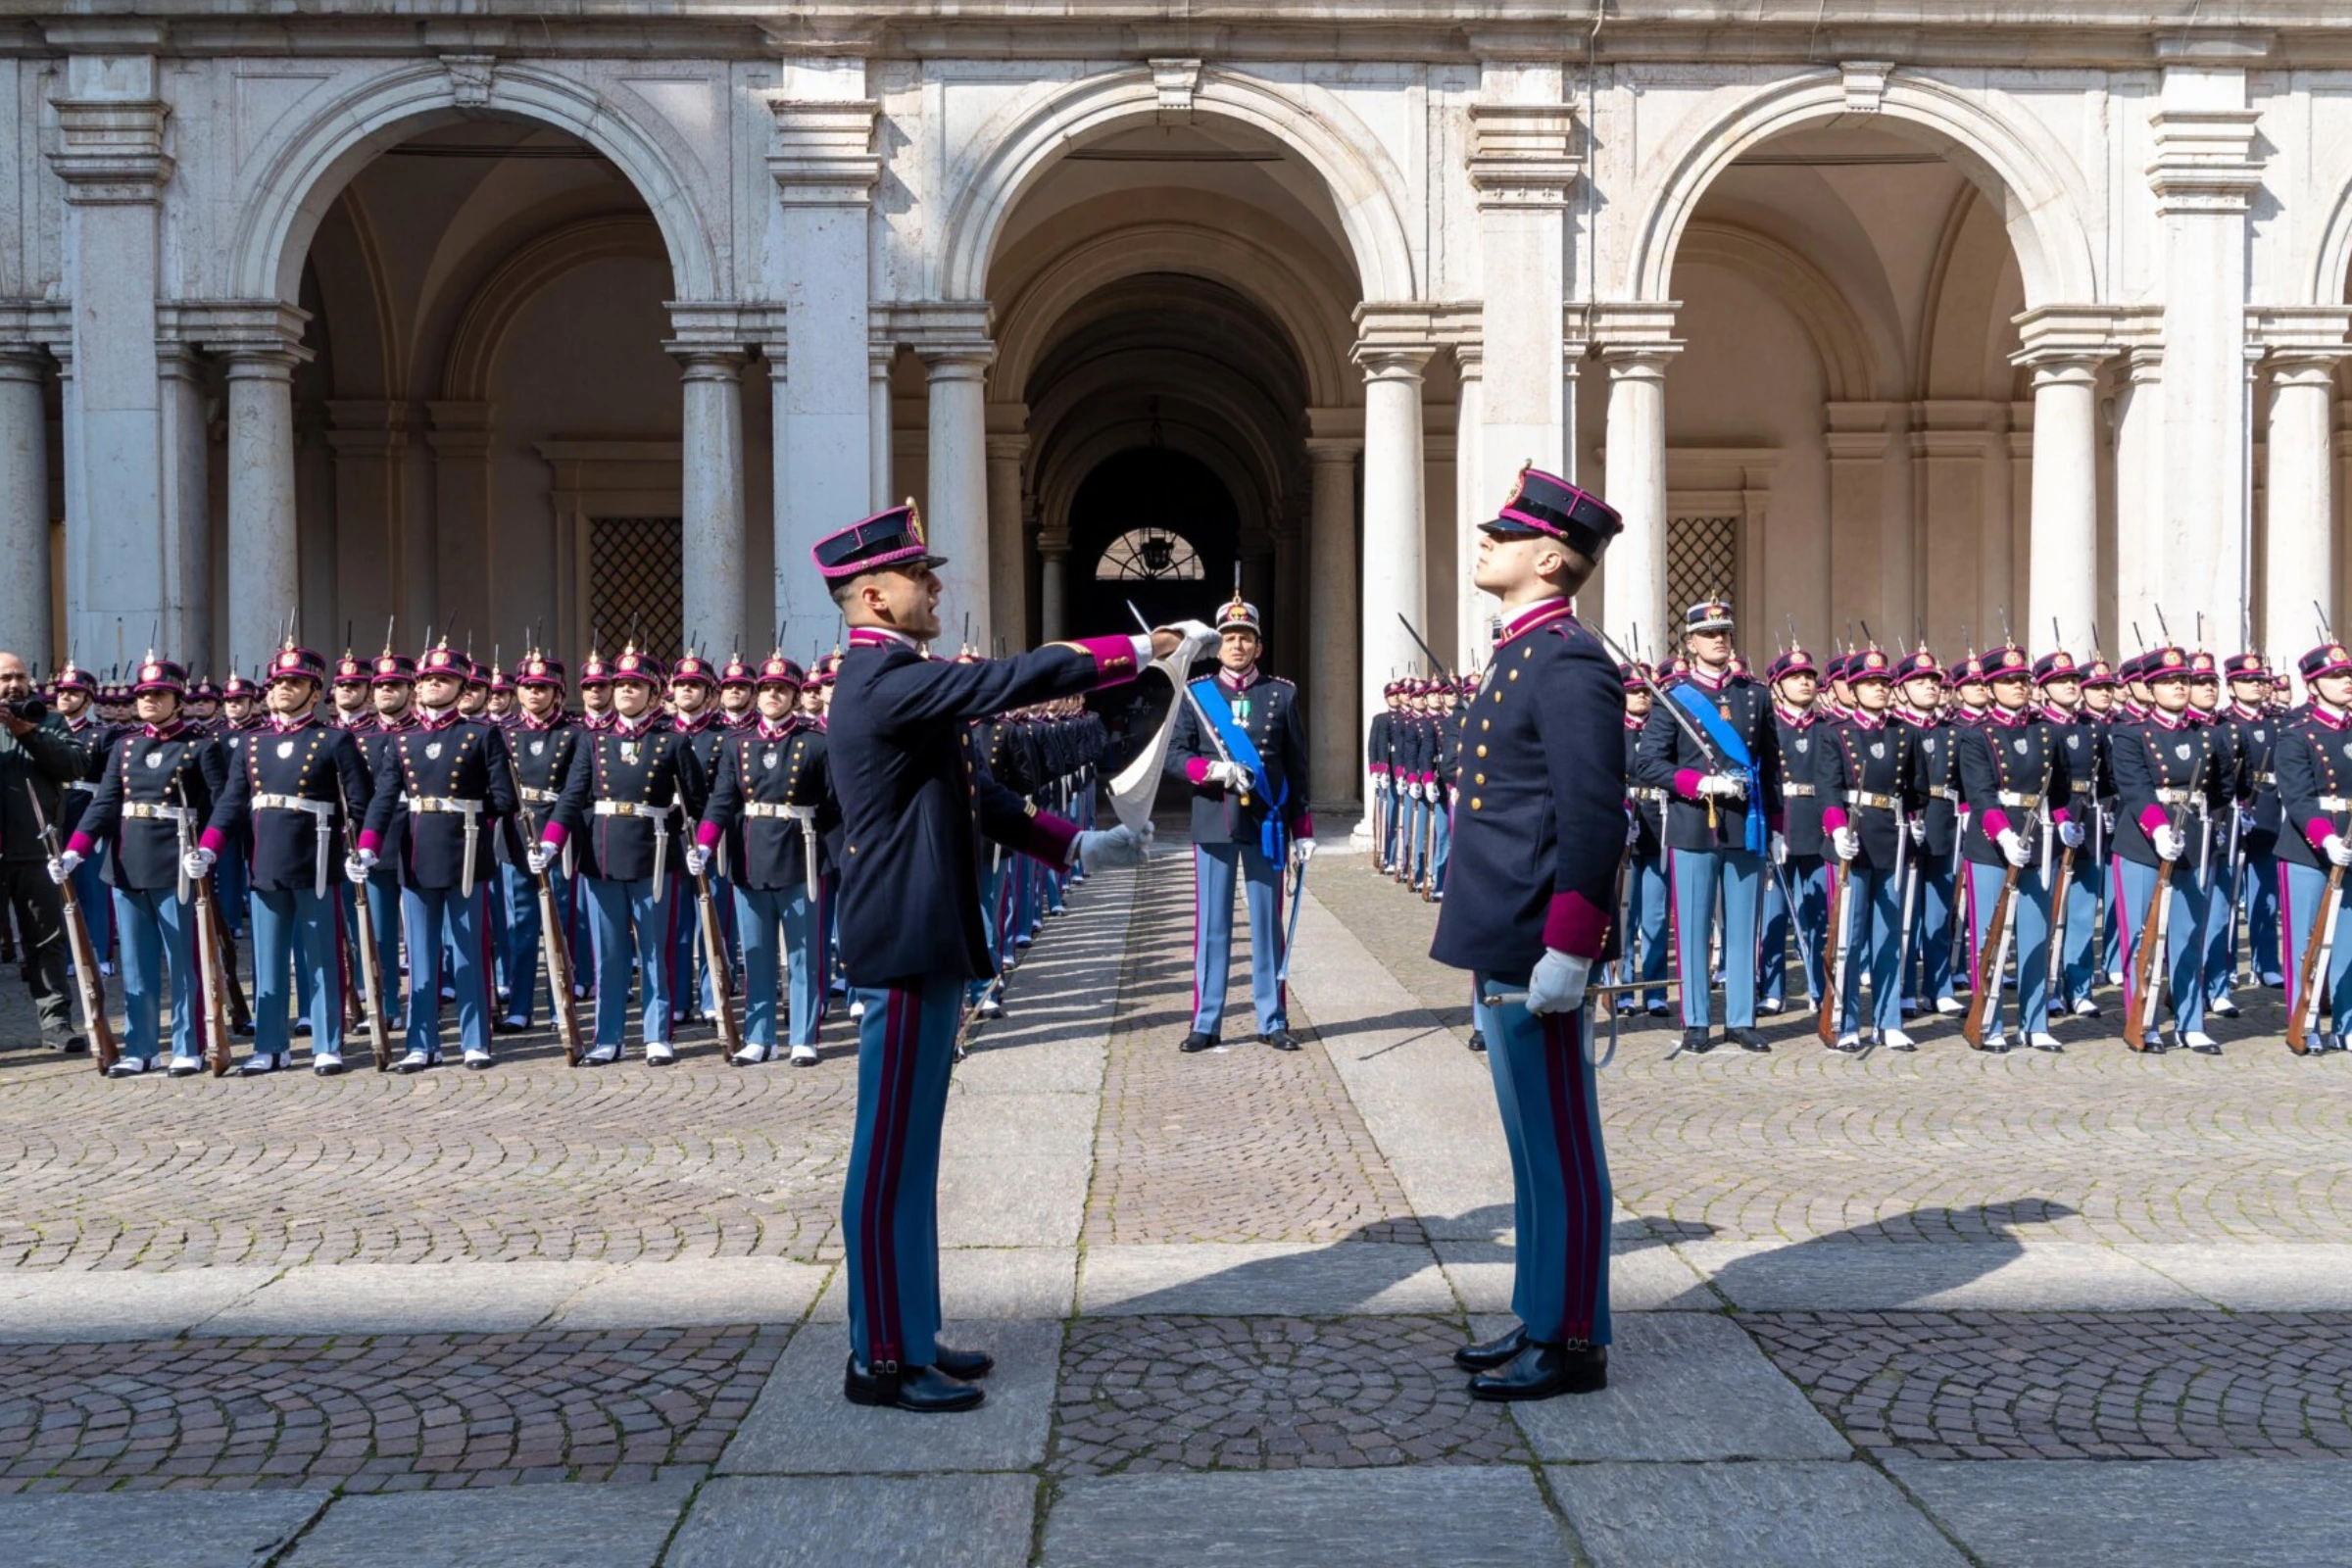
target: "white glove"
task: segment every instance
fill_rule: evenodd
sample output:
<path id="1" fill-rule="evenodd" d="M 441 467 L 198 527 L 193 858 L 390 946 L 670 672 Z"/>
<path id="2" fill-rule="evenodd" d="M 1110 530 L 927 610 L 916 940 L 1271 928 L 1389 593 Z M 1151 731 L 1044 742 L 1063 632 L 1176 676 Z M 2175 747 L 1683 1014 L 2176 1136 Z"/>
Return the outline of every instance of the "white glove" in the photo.
<path id="1" fill-rule="evenodd" d="M 1558 1012 L 1572 1012 L 1582 1005 L 1592 960 L 1547 948 L 1532 972 L 1527 989 L 1527 1011 L 1538 1016 Z"/>
<path id="2" fill-rule="evenodd" d="M 1291 859 L 1293 864 L 1302 868 L 1314 856 L 1318 847 L 1316 841 L 1311 838 L 1294 838 L 1291 849 Z"/>
<path id="3" fill-rule="evenodd" d="M 68 849 L 47 861 L 47 871 L 52 881 L 62 886 L 83 861 L 83 857 Z"/>
<path id="4" fill-rule="evenodd" d="M 1849 825 L 1836 829 L 1833 833 L 1833 846 L 1836 858 L 1839 860 L 1849 862 L 1858 858 L 1861 848 L 1858 831 Z"/>
<path id="5" fill-rule="evenodd" d="M 684 866 L 689 876 L 697 878 L 703 876 L 708 867 L 710 858 L 710 851 L 699 843 L 687 849 L 684 856 Z"/>
<path id="6" fill-rule="evenodd" d="M 190 881 L 201 880 L 209 874 L 217 859 L 216 852 L 200 847 L 188 850 L 181 858 L 181 870 Z"/>
<path id="7" fill-rule="evenodd" d="M 1743 799 L 1747 790 L 1744 777 L 1731 774 L 1713 774 L 1703 777 L 1698 786 L 1699 797 L 1715 797 L 1735 799 Z"/>
<path id="8" fill-rule="evenodd" d="M 2250 808 L 2242 806 L 2237 808 L 2236 818 L 2238 827 L 2241 833 L 2258 831 L 2258 820 L 2255 811 Z"/>
<path id="9" fill-rule="evenodd" d="M 1146 858 L 1150 844 L 1150 830 L 1142 834 L 1123 824 L 1108 830 L 1081 832 L 1075 842 L 1076 858 L 1089 875 L 1099 870 L 1140 864 Z"/>
<path id="10" fill-rule="evenodd" d="M 551 846 L 542 841 L 531 844 L 526 854 L 526 863 L 533 876 L 544 874 L 554 858 L 555 852 Z"/>
<path id="11" fill-rule="evenodd" d="M 366 852 L 356 852 L 347 856 L 343 863 L 344 874 L 348 882 L 358 885 L 367 882 L 375 863 L 376 857 Z"/>
<path id="12" fill-rule="evenodd" d="M 2178 860 L 2185 850 L 2185 839 L 2181 831 L 2167 824 L 2161 824 L 2153 832 L 2151 836 L 2154 847 L 2161 859 L 2168 861 Z"/>
<path id="13" fill-rule="evenodd" d="M 1907 820 L 1907 829 L 1913 844 L 1924 846 L 1927 834 L 1926 824 L 1923 816 L 1914 815 Z"/>
<path id="14" fill-rule="evenodd" d="M 2352 843 L 2348 843 L 2342 835 L 2330 834 L 2322 847 L 2331 864 L 2340 867 L 2352 867 Z"/>
<path id="15" fill-rule="evenodd" d="M 2085 837 L 2084 831 L 2080 823 L 2070 820 L 2056 824 L 2061 842 L 2068 850 L 2081 849 Z"/>
<path id="16" fill-rule="evenodd" d="M 1788 843 L 1784 833 L 1775 832 L 1770 835 L 1769 844 L 1770 858 L 1775 865 L 1786 865 L 1789 854 Z"/>
<path id="17" fill-rule="evenodd" d="M 1195 618 L 1171 623 L 1159 629 L 1173 632 L 1183 640 L 1182 645 L 1173 657 L 1175 667 L 1186 670 L 1215 650 L 1220 644 L 1219 634 L 1211 627 Z"/>
<path id="18" fill-rule="evenodd" d="M 1220 760 L 1208 763 L 1204 777 L 1204 782 L 1235 790 L 1250 788 L 1253 781 L 1250 771 L 1237 762 Z"/>
<path id="19" fill-rule="evenodd" d="M 2008 863 L 2014 867 L 2023 868 L 2030 864 L 2032 858 L 2030 851 L 2017 831 L 2013 829 L 2004 829 L 1996 837 L 1996 842 Z"/>

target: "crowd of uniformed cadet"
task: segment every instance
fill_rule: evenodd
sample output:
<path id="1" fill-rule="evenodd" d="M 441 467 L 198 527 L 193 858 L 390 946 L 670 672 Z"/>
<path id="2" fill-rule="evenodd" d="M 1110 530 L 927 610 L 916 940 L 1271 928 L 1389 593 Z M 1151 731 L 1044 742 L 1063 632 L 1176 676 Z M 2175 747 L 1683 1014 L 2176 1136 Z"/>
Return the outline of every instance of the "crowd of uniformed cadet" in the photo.
<path id="1" fill-rule="evenodd" d="M 1659 666 L 1624 662 L 1625 843 L 1611 981 L 1617 1007 L 1682 1019 L 1681 1051 L 1770 1050 L 1756 1020 L 1800 1006 L 1825 1017 L 1824 1043 L 1839 1053 L 1915 1050 L 1914 1019 L 1959 1019 L 1984 977 L 1979 1051 L 2062 1050 L 2059 1021 L 2102 1019 L 2087 1034 L 2111 1035 L 2135 1012 L 2155 1020 L 2133 1049 L 2220 1054 L 2206 1018 L 2238 1016 L 2237 992 L 2250 984 L 2283 992 L 2291 1016 L 2310 953 L 2321 993 L 2308 1052 L 2345 1051 L 2352 1012 L 2352 941 L 2313 945 L 2332 870 L 2352 862 L 2352 659 L 2330 637 L 2296 661 L 2303 694 L 2260 656 L 2160 646 L 2119 662 L 2001 645 L 1947 667 L 1923 645 L 1908 654 L 1866 645 L 1825 658 L 1787 646 L 1756 675 L 1735 651 L 1730 608 L 1710 601 L 1686 612 L 1684 651 Z M 1393 680 L 1368 732 L 1379 867 L 1429 901 L 1445 898 L 1449 843 L 1463 813 L 1484 808 L 1476 680 L 1436 677 Z M 2150 999 L 2138 990 L 2137 945 L 2162 868 L 2170 902 Z M 1994 937 L 1994 906 L 2015 869 L 2007 943 Z M 1845 899 L 1832 927 L 1833 889 Z"/>
<path id="2" fill-rule="evenodd" d="M 258 677 L 193 682 L 174 661 L 151 655 L 116 682 L 69 662 L 48 683 L 36 739 L 61 846 L 48 871 L 74 885 L 102 972 L 120 983 L 126 1028 L 111 1076 L 199 1073 L 207 1058 L 191 892 L 207 878 L 234 941 L 250 935 L 253 988 L 247 1075 L 287 1069 L 300 1036 L 318 1074 L 343 1071 L 348 1022 L 373 1004 L 363 976 L 382 975 L 384 1022 L 400 1042 L 391 1065 L 410 1073 L 441 1063 L 448 1007 L 466 1066 L 491 1066 L 494 1035 L 533 1029 L 554 1002 L 544 970 L 538 875 L 551 879 L 574 976 L 574 1000 L 593 1004 L 585 1062 L 619 1059 L 634 982 L 647 1063 L 675 1061 L 677 1028 L 721 1004 L 695 923 L 696 880 L 710 879 L 743 1013 L 738 1065 L 816 1062 L 819 1024 L 848 999 L 831 918 L 844 847 L 825 745 L 840 650 L 805 668 L 778 651 L 758 663 L 684 654 L 672 665 L 634 648 L 581 662 L 575 697 L 564 662 L 534 649 L 508 669 L 448 648 L 325 660 L 289 642 Z M 1105 729 L 1076 697 L 992 714 L 970 726 L 982 767 L 1029 804 L 1091 818 Z M 982 871 L 980 897 L 995 975 L 972 983 L 967 1004 L 982 1018 L 1001 1014 L 1004 977 L 1084 871 L 996 852 Z M 27 929 L 23 945 L 45 1030 L 62 1050 L 88 1049 L 60 993 L 64 964 Z M 354 953 L 363 895 L 375 938 L 372 967 Z"/>

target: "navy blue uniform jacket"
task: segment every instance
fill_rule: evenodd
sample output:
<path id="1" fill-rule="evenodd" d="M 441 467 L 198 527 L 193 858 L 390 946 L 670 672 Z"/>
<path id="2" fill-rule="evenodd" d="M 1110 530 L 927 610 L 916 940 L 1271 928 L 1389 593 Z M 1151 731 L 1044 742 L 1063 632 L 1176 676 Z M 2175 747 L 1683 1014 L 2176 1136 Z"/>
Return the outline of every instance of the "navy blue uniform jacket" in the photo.
<path id="1" fill-rule="evenodd" d="M 1013 658 L 963 662 L 928 659 L 895 634 L 856 627 L 837 676 L 826 733 L 833 785 L 844 813 L 839 947 L 848 978 L 858 987 L 900 986 L 928 977 L 983 978 L 994 973 L 980 911 L 978 844 L 981 834 L 1056 865 L 1064 863 L 1077 827 L 1031 806 L 973 766 L 969 721 L 1044 700 L 1136 678 L 1135 647 L 1124 637 L 1050 645 Z"/>
<path id="2" fill-rule="evenodd" d="M 131 892 L 175 889 L 179 880 L 182 844 L 176 821 L 123 813 L 126 805 L 186 808 L 194 812 L 186 842 L 193 845 L 225 782 L 225 760 L 220 741 L 177 719 L 158 733 L 143 725 L 122 729 L 69 847 L 87 858 L 93 843 L 112 841 L 115 847 L 103 871 L 109 885 Z"/>
<path id="3" fill-rule="evenodd" d="M 1285 794 L 1284 826 L 1293 838 L 1312 837 L 1302 715 L 1296 687 L 1282 678 L 1258 675 L 1239 689 L 1220 671 L 1215 678 L 1241 728 L 1256 749 L 1270 784 Z M 1173 729 L 1164 771 L 1192 787 L 1191 835 L 1194 844 L 1260 843 L 1260 828 L 1272 804 L 1253 791 L 1246 808 L 1235 792 L 1205 781 L 1206 767 L 1220 756 L 1189 699 L 1184 702 Z"/>
<path id="4" fill-rule="evenodd" d="M 1525 973 L 1550 948 L 1590 958 L 1600 958 L 1613 920 L 1616 875 L 1625 844 L 1624 697 L 1617 665 L 1560 599 L 1526 612 L 1503 634 L 1468 713 L 1448 872 L 1432 956 L 1452 967 L 1495 973 Z"/>
<path id="5" fill-rule="evenodd" d="M 450 891 L 463 889 L 466 816 L 459 812 L 413 807 L 412 802 L 457 800 L 481 802 L 474 860 L 477 889 L 491 878 L 498 820 L 514 812 L 517 803 L 504 732 L 485 721 L 444 717 L 384 734 L 362 843 L 380 844 L 390 835 L 405 836 L 402 885 L 421 891 Z"/>
<path id="6" fill-rule="evenodd" d="M 283 730 L 265 728 L 241 732 L 229 761 L 226 786 L 203 835 L 206 846 L 218 853 L 239 839 L 251 857 L 253 888 L 263 892 L 311 891 L 318 879 L 319 834 L 327 834 L 326 880 L 330 888 L 343 880 L 342 858 L 357 835 L 350 823 L 364 819 L 371 798 L 372 780 L 364 753 L 350 732 L 325 725 L 307 715 L 299 725 Z M 336 808 L 331 825 L 304 808 L 255 808 L 255 797 L 268 795 L 316 801 Z"/>

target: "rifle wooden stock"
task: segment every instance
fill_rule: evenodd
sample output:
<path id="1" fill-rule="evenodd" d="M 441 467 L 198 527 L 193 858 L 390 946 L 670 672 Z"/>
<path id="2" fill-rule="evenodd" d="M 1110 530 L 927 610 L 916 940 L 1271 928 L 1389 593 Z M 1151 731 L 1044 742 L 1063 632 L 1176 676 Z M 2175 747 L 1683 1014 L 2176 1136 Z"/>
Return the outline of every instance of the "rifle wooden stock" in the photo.
<path id="1" fill-rule="evenodd" d="M 2295 1005 L 2291 1010 L 2284 1039 L 2290 1051 L 2299 1055 L 2308 1054 L 2310 1026 L 2318 1019 L 2332 949 L 2345 867 L 2331 864 L 2322 905 L 2300 961 Z M 2344 1028 L 2343 1020 L 2336 1019 L 2336 1028 Z"/>
<path id="2" fill-rule="evenodd" d="M 368 884 L 354 884 L 355 936 L 360 979 L 365 990 L 363 1021 L 376 1071 L 387 1072 L 393 1063 L 383 978 L 378 968 L 377 948 Z"/>
<path id="3" fill-rule="evenodd" d="M 545 870 L 532 873 L 541 915 L 543 955 L 549 974 L 551 1008 L 568 1066 L 577 1066 L 585 1052 L 576 1004 L 571 956 L 560 906 L 555 897 L 553 881 Z"/>
<path id="4" fill-rule="evenodd" d="M 120 1048 L 107 1011 L 103 984 L 94 944 L 70 876 L 59 887 L 69 956 L 75 971 L 75 986 L 97 1070 L 103 1074 L 120 1059 Z M 60 854 L 56 831 L 44 819 L 40 827 L 51 858 Z"/>
<path id="5" fill-rule="evenodd" d="M 2169 919 L 2169 884 L 2175 862 L 2160 859 L 2156 868 L 2154 892 L 2137 933 L 2137 941 L 2132 956 L 2134 1004 L 2128 1009 L 2124 1024 L 2124 1035 L 2127 1045 L 2135 1052 L 2147 1051 L 2146 1030 L 2158 1010 L 2159 956 L 2167 942 Z"/>
<path id="6" fill-rule="evenodd" d="M 2010 864 L 1989 913 L 1985 933 L 1978 952 L 1977 968 L 1972 976 L 1971 1004 L 1963 1020 L 1962 1033 L 1969 1046 L 1982 1049 L 1986 1013 L 2003 981 L 2002 972 L 2006 937 L 2021 868 Z"/>
<path id="7" fill-rule="evenodd" d="M 193 879 L 194 910 L 197 924 L 193 939 L 204 1035 L 204 1060 L 214 1077 L 225 1075 L 231 1063 L 231 1022 L 225 971 L 231 960 L 223 954 L 222 929 L 209 875 Z"/>
<path id="8" fill-rule="evenodd" d="M 2074 851 L 2067 850 L 2061 840 L 2056 851 L 2057 870 L 2051 904 L 2048 964 L 2049 992 L 2056 1004 L 2063 1004 L 2064 960 L 2063 954 L 2067 922 L 2066 902 L 2072 878 Z"/>
<path id="9" fill-rule="evenodd" d="M 1848 900 L 1851 872 L 1851 861 L 1836 861 L 1831 880 L 1830 903 L 1825 930 L 1832 947 L 1824 972 L 1824 994 L 1816 1022 L 1816 1032 L 1825 1044 L 1836 1044 L 1848 959 L 1849 934 L 1843 927 L 1850 915 Z M 1792 906 L 1790 915 L 1792 926 L 1797 914 Z"/>
<path id="10" fill-rule="evenodd" d="M 711 976 L 716 1017 L 716 1031 L 722 1051 L 730 1056 L 743 1048 L 741 1029 L 735 1015 L 731 961 L 708 873 L 695 876 L 699 925 L 704 956 Z"/>
<path id="11" fill-rule="evenodd" d="M 249 1032 L 253 1026 L 252 1014 L 237 972 L 236 948 L 218 899 L 213 896 L 208 879 L 200 904 L 212 925 L 215 955 L 220 958 L 220 982 L 230 1021 L 237 1032 Z"/>

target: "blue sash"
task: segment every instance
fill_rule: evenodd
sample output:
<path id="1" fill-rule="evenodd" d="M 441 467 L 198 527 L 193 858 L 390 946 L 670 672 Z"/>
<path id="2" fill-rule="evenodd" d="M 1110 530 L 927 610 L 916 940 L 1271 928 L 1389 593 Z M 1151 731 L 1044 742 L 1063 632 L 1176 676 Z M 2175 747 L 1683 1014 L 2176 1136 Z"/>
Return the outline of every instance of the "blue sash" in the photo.
<path id="1" fill-rule="evenodd" d="M 1210 676 L 1189 683 L 1189 687 L 1231 760 L 1250 772 L 1253 782 L 1252 792 L 1268 806 L 1259 829 L 1259 846 L 1266 858 L 1279 869 L 1285 864 L 1288 847 L 1287 823 L 1283 808 L 1287 803 L 1287 780 L 1278 790 L 1272 783 L 1257 750 L 1245 729 L 1238 723 L 1215 676 Z"/>
<path id="2" fill-rule="evenodd" d="M 1746 781 L 1744 834 L 1744 848 L 1748 854 L 1763 855 L 1769 847 L 1769 829 L 1761 803 L 1762 776 L 1743 739 L 1693 685 L 1687 683 L 1674 686 L 1668 694 L 1695 718 L 1723 759 L 1743 771 Z"/>

